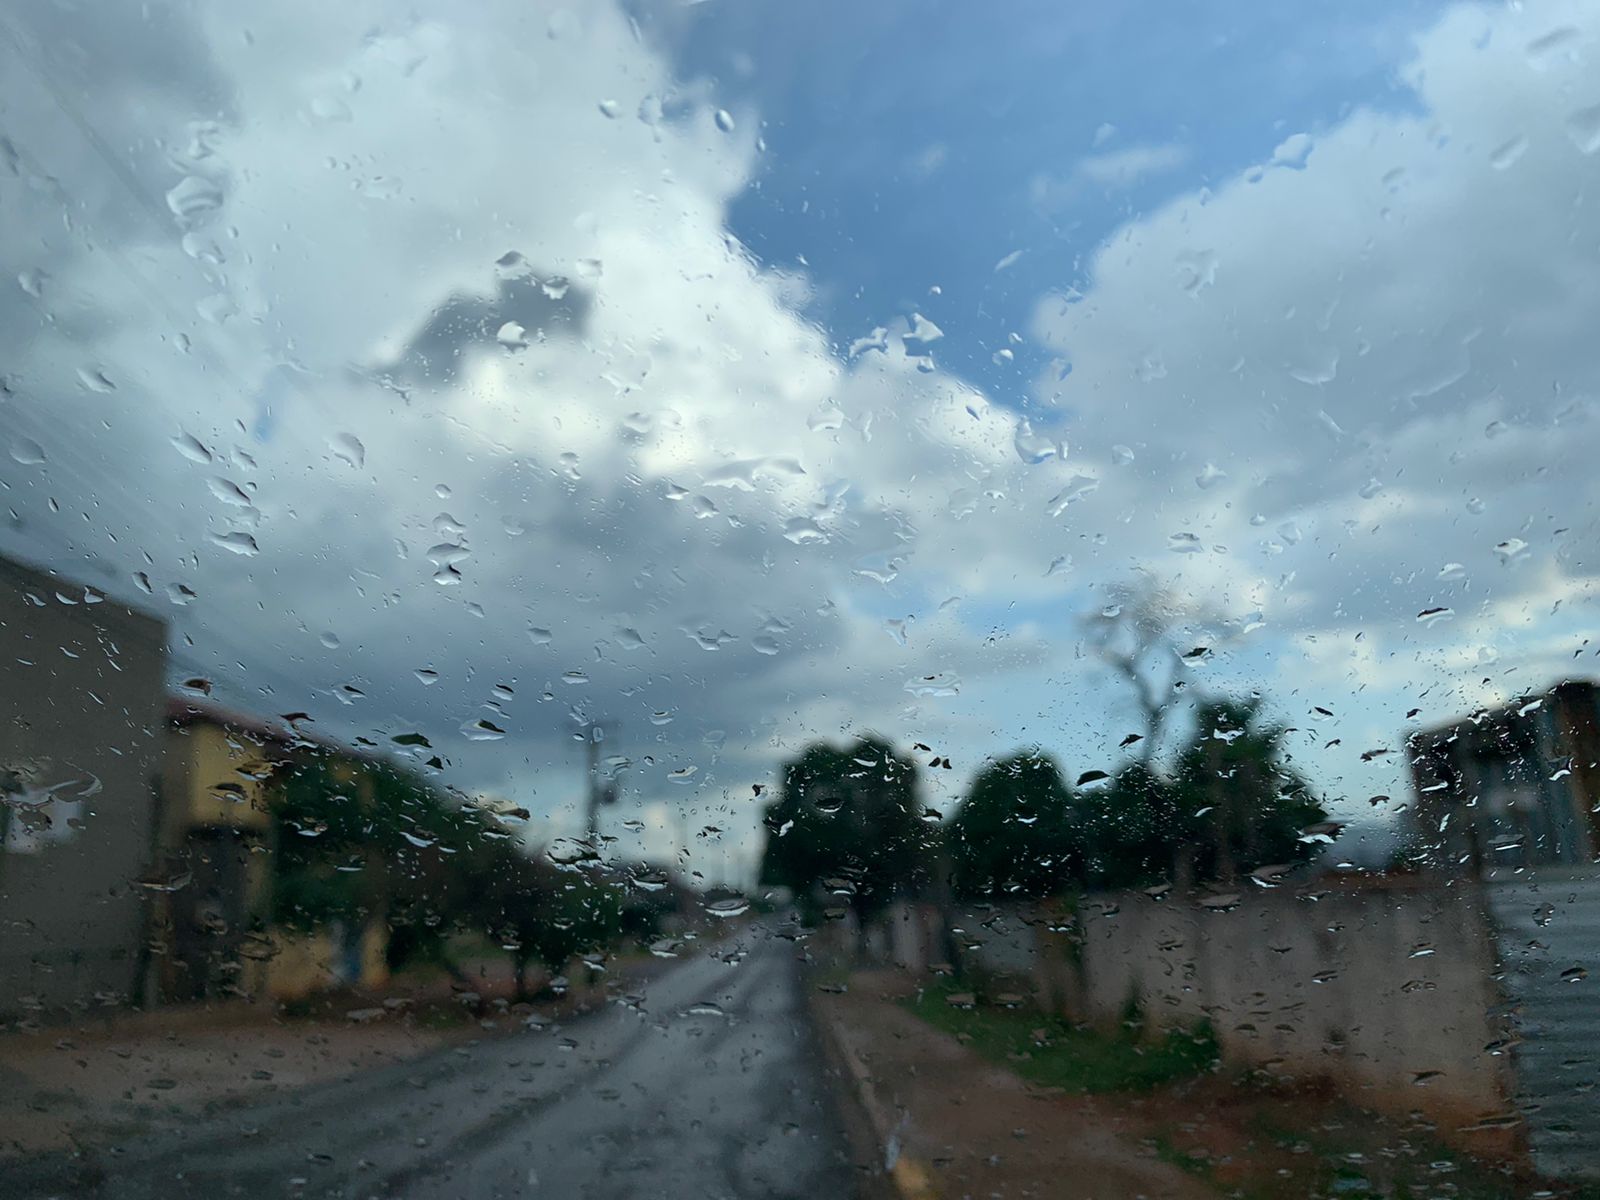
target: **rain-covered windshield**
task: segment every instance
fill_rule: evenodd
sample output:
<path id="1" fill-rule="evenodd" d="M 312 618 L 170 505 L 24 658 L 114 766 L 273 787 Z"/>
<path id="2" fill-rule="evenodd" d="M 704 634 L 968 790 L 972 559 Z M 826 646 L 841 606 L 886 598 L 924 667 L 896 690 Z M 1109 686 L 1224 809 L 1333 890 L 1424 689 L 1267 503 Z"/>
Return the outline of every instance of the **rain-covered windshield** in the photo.
<path id="1" fill-rule="evenodd" d="M 1600 452 L 1600 10 L 1582 0 L 1016 5 L 660 0 L 285 3 L 115 2 L 0 5 L 0 1193 L 18 1196 L 1571 1197 L 1599 1188 L 1600 644 L 1593 456 Z"/>

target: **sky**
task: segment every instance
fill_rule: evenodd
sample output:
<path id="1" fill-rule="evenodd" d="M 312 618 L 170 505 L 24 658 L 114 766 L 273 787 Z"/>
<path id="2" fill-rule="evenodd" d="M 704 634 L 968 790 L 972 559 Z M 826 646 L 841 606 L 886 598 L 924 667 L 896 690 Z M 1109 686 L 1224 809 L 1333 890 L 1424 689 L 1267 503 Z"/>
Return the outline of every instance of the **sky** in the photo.
<path id="1" fill-rule="evenodd" d="M 326 735 L 377 742 L 420 731 L 445 761 L 444 783 L 528 806 L 532 841 L 579 830 L 583 723 L 602 719 L 627 767 L 622 805 L 605 819 L 617 854 L 665 856 L 685 829 L 706 878 L 745 878 L 760 851 L 758 785 L 801 745 L 867 730 L 952 760 L 926 777 L 929 803 L 947 811 L 986 758 L 1038 743 L 1072 775 L 1114 768 L 1138 717 L 1126 688 L 1097 661 L 1087 629 L 1124 587 L 1160 588 L 1178 641 L 1212 648 L 1187 693 L 1259 694 L 1310 782 L 1353 827 L 1347 852 L 1371 857 L 1410 800 L 1402 754 L 1405 732 L 1594 671 L 1598 326 L 1600 319 L 1600 16 L 1587 3 L 1356 3 L 1321 12 L 1238 3 L 1098 5 L 587 4 L 142 4 L 25 6 L 0 20 L 0 547 L 167 619 L 175 680 L 205 678 L 216 698 L 263 715 L 305 711 Z"/>

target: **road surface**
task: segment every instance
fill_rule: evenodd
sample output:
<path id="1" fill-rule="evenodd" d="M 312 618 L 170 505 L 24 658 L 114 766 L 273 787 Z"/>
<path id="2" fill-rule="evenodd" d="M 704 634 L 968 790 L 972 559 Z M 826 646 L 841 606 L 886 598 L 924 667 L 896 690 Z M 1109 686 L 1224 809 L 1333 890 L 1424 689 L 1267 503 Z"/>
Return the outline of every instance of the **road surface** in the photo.
<path id="1" fill-rule="evenodd" d="M 748 954 L 734 966 L 710 955 L 688 959 L 639 989 L 633 998 L 566 1025 L 484 1040 L 199 1120 L 184 1132 L 136 1140 L 78 1161 L 61 1158 L 0 1166 L 0 1195 L 11 1197 L 75 1196 L 117 1198 L 249 1197 L 440 1198 L 560 1197 L 564 1200 L 641 1200 L 647 1198 L 848 1197 L 856 1185 L 818 1044 L 807 1017 L 793 943 L 754 927 L 737 938 Z"/>

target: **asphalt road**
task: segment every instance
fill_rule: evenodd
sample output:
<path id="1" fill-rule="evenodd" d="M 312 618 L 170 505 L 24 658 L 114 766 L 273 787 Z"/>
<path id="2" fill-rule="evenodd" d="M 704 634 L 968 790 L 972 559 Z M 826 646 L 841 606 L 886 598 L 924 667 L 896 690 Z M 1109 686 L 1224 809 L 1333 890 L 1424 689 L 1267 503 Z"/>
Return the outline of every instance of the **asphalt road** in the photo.
<path id="1" fill-rule="evenodd" d="M 746 956 L 733 966 L 711 956 L 691 958 L 639 988 L 633 998 L 562 1026 L 491 1038 L 200 1120 L 181 1133 L 150 1138 L 81 1160 L 56 1159 L 0 1168 L 0 1196 L 77 1196 L 117 1198 L 248 1197 L 442 1198 L 560 1197 L 564 1200 L 642 1200 L 646 1198 L 849 1197 L 856 1184 L 818 1042 L 806 1014 L 794 945 L 757 928 L 739 935 Z"/>

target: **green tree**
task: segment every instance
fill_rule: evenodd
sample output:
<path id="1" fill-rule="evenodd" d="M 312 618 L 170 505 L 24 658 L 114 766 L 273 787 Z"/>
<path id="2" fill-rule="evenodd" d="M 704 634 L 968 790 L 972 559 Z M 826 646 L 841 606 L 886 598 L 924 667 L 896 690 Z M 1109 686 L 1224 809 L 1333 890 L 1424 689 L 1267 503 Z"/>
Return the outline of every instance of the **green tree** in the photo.
<path id="1" fill-rule="evenodd" d="M 622 928 L 622 894 L 618 885 L 592 871 L 560 870 L 529 855 L 513 845 L 501 843 L 477 855 L 471 873 L 474 916 L 482 929 L 511 955 L 517 998 L 525 998 L 527 969 L 533 962 L 540 962 L 552 975 L 559 974 L 576 954 L 605 949 L 617 940 Z"/>
<path id="2" fill-rule="evenodd" d="M 1172 785 L 1179 810 L 1188 814 L 1194 878 L 1232 883 L 1240 875 L 1265 866 L 1288 865 L 1307 860 L 1317 852 L 1318 845 L 1301 839 L 1303 829 L 1328 817 L 1325 810 L 1283 750 L 1284 727 L 1262 720 L 1260 700 L 1206 699 L 1197 705 L 1193 730 L 1176 759 Z"/>
<path id="3" fill-rule="evenodd" d="M 818 891 L 840 896 L 865 921 L 898 894 L 909 894 L 928 885 L 935 834 L 922 815 L 916 765 L 876 737 L 865 737 L 844 748 L 814 743 L 783 768 L 781 792 L 765 813 L 766 840 L 761 869 L 762 884 L 791 887 L 808 916 L 814 917 Z"/>
<path id="4" fill-rule="evenodd" d="M 978 774 L 947 826 L 945 838 L 953 891 L 966 898 L 1043 898 L 1079 884 L 1082 878 L 1079 830 L 1072 796 L 1055 761 L 1035 747 L 990 763 Z"/>
<path id="5" fill-rule="evenodd" d="M 1192 828 L 1169 781 L 1142 759 L 1125 765 L 1108 783 L 1080 796 L 1081 850 L 1085 885 L 1110 890 L 1147 886 L 1179 875 L 1177 866 L 1192 835 Z"/>

